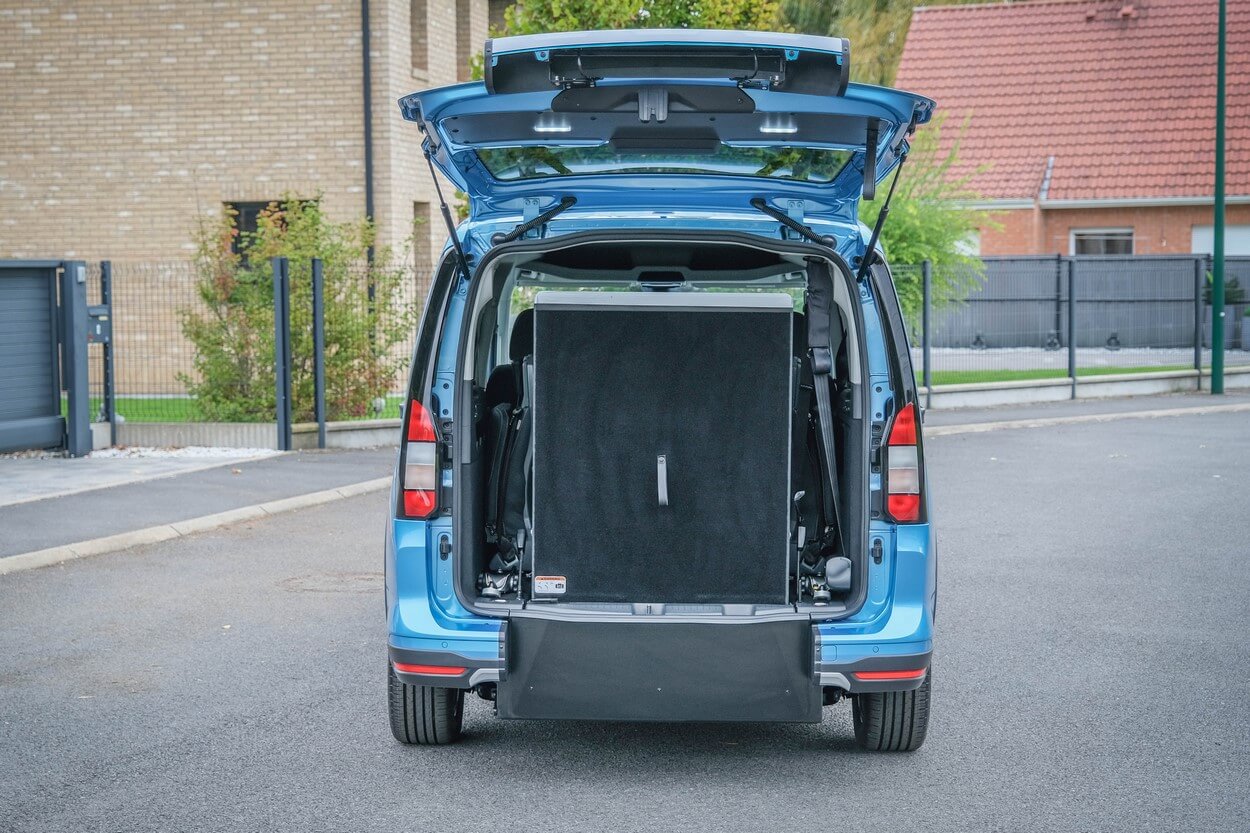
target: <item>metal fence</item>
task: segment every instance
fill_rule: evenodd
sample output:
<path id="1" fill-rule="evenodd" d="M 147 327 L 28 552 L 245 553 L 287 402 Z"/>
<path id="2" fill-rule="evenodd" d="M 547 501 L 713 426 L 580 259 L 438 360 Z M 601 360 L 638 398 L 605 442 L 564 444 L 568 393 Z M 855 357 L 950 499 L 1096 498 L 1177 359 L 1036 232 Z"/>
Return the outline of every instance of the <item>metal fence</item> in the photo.
<path id="1" fill-rule="evenodd" d="M 1202 256 L 985 258 L 978 269 L 945 270 L 924 265 L 893 268 L 909 324 L 917 373 L 934 385 L 1071 377 L 1203 367 L 1210 364 L 1209 258 Z M 273 264 L 266 262 L 219 274 L 202 264 L 189 262 L 114 262 L 89 266 L 88 303 L 101 305 L 105 273 L 111 275 L 111 371 L 101 342 L 89 345 L 92 418 L 107 421 L 110 389 L 118 422 L 274 422 L 280 411 L 276 372 L 283 329 L 275 326 Z M 307 261 L 289 263 L 284 313 L 289 350 L 290 413 L 296 423 L 315 419 L 317 355 L 323 360 L 325 416 L 330 421 L 397 417 L 419 315 L 429 287 L 430 271 L 410 265 L 327 264 L 323 274 L 323 350 L 314 345 L 313 265 Z M 1227 259 L 1226 364 L 1250 366 L 1250 318 L 1246 318 L 1250 258 Z"/>
<path id="2" fill-rule="evenodd" d="M 111 272 L 111 300 L 114 408 L 120 422 L 273 422 L 278 409 L 275 381 L 275 303 L 272 265 L 267 262 L 221 274 L 194 262 L 108 262 L 90 267 L 90 303 L 100 303 L 103 271 Z M 429 268 L 348 264 L 324 268 L 324 351 L 326 415 L 330 421 L 396 417 L 400 414 L 401 392 L 430 278 Z M 313 420 L 314 369 L 312 263 L 289 263 L 289 297 L 285 306 L 290 335 L 292 419 L 297 422 Z M 104 351 L 92 344 L 90 373 L 93 416 L 102 421 L 107 418 Z"/>
<path id="3" fill-rule="evenodd" d="M 1210 365 L 1211 312 L 1209 283 L 1210 259 L 1204 256 L 1060 257 L 983 258 L 981 268 L 943 269 L 925 265 L 893 268 L 911 330 L 914 363 L 919 375 L 937 385 L 976 382 L 1023 380 L 1201 368 Z M 1226 362 L 1229 366 L 1250 365 L 1250 324 L 1246 287 L 1250 287 L 1250 258 L 1227 258 L 1228 293 L 1225 333 Z"/>

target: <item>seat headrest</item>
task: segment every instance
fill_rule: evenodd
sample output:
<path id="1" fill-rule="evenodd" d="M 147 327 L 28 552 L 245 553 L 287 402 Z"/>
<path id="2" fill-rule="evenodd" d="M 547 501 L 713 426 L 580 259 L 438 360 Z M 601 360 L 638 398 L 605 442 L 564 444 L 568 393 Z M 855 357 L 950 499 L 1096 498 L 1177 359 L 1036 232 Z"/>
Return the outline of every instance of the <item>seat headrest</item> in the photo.
<path id="1" fill-rule="evenodd" d="M 517 363 L 533 353 L 534 339 L 534 312 L 532 308 L 523 311 L 517 316 L 514 322 L 509 345 L 509 359 Z"/>

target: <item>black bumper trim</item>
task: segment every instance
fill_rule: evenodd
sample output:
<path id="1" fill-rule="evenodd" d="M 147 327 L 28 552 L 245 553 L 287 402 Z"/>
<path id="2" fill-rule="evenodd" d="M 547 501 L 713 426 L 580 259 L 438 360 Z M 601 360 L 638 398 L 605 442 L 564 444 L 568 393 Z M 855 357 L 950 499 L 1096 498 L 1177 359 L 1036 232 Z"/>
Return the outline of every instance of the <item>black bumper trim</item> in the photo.
<path id="1" fill-rule="evenodd" d="M 491 659 L 471 658 L 451 651 L 422 651 L 389 646 L 389 657 L 393 669 L 395 663 L 407 665 L 423 665 L 465 668 L 463 672 L 455 675 L 443 674 L 422 674 L 405 672 L 395 669 L 396 676 L 405 684 L 447 688 L 469 688 L 485 682 L 497 682 L 504 674 L 505 658 Z"/>
<path id="2" fill-rule="evenodd" d="M 842 688 L 853 694 L 915 690 L 921 686 L 928 675 L 932 657 L 932 651 L 920 653 L 876 656 L 863 658 L 852 662 L 820 662 L 817 667 L 821 685 Z M 915 678 L 892 680 L 861 680 L 855 676 L 857 672 L 882 671 L 912 671 L 923 667 L 926 673 Z"/>

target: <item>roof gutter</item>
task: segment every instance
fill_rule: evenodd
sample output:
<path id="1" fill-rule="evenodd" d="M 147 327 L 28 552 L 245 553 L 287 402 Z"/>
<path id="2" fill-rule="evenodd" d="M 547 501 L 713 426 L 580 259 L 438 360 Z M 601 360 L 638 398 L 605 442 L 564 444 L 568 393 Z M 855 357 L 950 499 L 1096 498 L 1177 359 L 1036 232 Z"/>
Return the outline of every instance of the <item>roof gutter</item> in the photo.
<path id="1" fill-rule="evenodd" d="M 1055 209 L 1108 208 L 1120 207 L 1131 208 L 1156 207 L 1211 206 L 1214 202 L 1213 196 L 1179 197 L 1110 198 L 1088 199 L 1008 199 L 973 201 L 961 203 L 962 207 L 978 210 L 991 211 L 1026 209 L 1037 207 Z M 1250 204 L 1250 194 L 1226 197 L 1227 204 Z"/>

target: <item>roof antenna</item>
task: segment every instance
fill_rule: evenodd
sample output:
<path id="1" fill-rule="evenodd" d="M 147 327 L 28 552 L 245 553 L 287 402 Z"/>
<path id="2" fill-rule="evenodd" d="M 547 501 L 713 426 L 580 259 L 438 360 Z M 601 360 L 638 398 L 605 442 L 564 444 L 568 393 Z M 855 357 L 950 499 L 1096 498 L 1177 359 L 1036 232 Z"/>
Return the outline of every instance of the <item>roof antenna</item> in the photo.
<path id="1" fill-rule="evenodd" d="M 441 191 L 441 187 L 433 165 L 428 138 L 423 147 L 424 155 L 431 174 L 441 213 L 449 233 L 449 237 L 456 254 L 459 265 L 465 280 L 472 278 L 464 251 L 456 231 L 456 226 Z"/>

